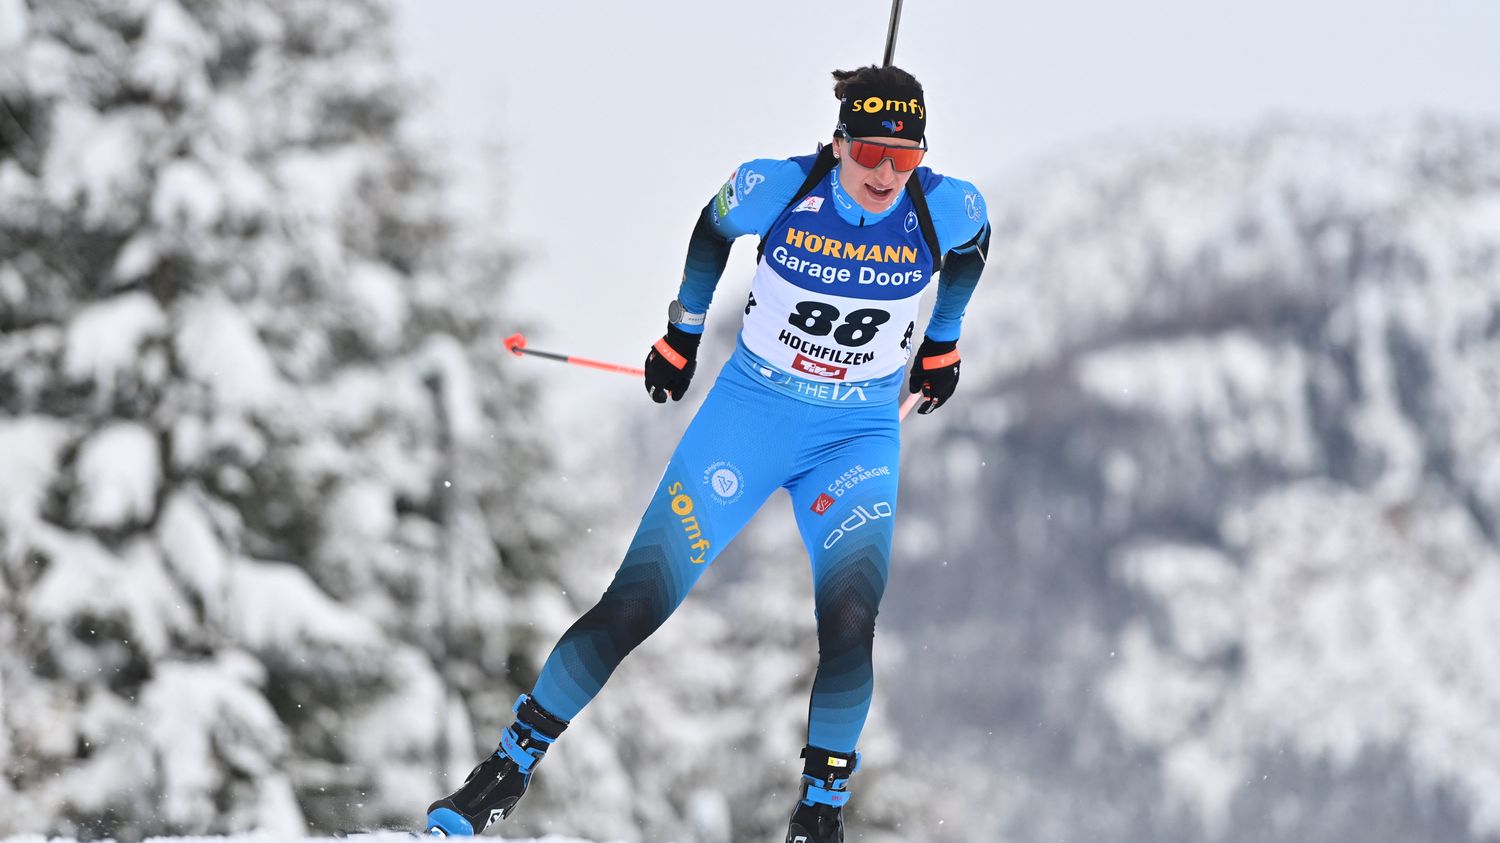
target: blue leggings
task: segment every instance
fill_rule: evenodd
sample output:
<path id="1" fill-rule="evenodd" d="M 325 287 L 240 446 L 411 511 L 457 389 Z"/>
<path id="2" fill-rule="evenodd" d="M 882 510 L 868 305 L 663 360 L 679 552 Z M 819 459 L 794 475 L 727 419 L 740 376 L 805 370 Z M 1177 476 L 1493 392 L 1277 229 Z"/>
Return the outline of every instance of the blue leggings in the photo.
<path id="1" fill-rule="evenodd" d="M 707 568 L 779 486 L 788 490 L 813 571 L 819 662 L 811 694 L 808 743 L 829 750 L 852 753 L 869 711 L 873 689 L 872 650 L 876 615 L 887 581 L 896 505 L 900 440 L 896 403 L 885 401 L 845 405 L 813 404 L 775 391 L 731 362 L 724 369 L 675 450 L 620 567 L 603 597 L 564 634 L 547 660 L 531 694 L 537 703 L 556 716 L 570 721 L 593 699 L 621 660 L 669 617 Z"/>

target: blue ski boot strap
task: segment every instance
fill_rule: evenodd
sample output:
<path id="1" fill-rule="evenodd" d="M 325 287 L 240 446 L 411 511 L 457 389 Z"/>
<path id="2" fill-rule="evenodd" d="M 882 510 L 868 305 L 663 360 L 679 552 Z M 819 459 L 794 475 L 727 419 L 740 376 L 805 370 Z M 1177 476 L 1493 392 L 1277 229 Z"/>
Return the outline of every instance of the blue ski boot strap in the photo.
<path id="1" fill-rule="evenodd" d="M 500 750 L 513 761 L 522 773 L 529 775 L 534 767 L 544 756 L 553 741 L 545 736 L 526 727 L 518 722 L 507 728 L 502 734 L 500 742 Z"/>
<path id="2" fill-rule="evenodd" d="M 820 804 L 841 808 L 848 802 L 850 794 L 847 790 L 847 779 L 835 782 L 832 788 L 826 787 L 819 781 L 809 776 L 804 776 L 804 790 L 802 802 L 809 805 Z"/>
<path id="3" fill-rule="evenodd" d="M 522 694 L 512 707 L 517 719 L 502 733 L 499 751 L 512 760 L 523 774 L 528 776 L 569 723 L 555 717 L 535 703 L 529 695 Z"/>

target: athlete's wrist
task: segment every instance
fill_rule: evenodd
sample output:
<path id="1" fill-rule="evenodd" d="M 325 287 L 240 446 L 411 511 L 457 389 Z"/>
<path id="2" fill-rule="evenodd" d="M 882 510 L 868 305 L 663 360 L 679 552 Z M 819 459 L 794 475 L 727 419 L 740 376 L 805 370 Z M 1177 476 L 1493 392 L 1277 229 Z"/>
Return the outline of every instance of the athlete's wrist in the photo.
<path id="1" fill-rule="evenodd" d="M 663 339 L 677 352 L 687 358 L 694 358 L 702 338 L 701 332 L 694 332 L 683 330 L 680 326 L 668 323 Z"/>
<path id="2" fill-rule="evenodd" d="M 701 333 L 706 320 L 706 312 L 693 312 L 688 310 L 678 298 L 668 304 L 668 321 L 670 325 L 674 325 L 689 333 Z"/>
<path id="3" fill-rule="evenodd" d="M 933 369 L 958 362 L 957 340 L 935 340 L 925 335 L 923 341 L 918 350 L 919 365 L 925 369 Z"/>

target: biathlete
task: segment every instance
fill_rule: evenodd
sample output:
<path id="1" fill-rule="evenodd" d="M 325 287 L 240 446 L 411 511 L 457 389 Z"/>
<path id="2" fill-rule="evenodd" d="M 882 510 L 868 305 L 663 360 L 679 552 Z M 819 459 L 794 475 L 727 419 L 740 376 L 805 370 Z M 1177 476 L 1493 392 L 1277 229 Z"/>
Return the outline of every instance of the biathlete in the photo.
<path id="1" fill-rule="evenodd" d="M 787 488 L 813 570 L 819 661 L 813 684 L 799 800 L 791 817 L 786 843 L 832 843 L 843 840 L 842 810 L 861 757 L 855 749 L 872 701 L 872 634 L 887 579 L 897 505 L 900 389 L 916 323 L 919 295 L 937 278 L 937 298 L 907 383 L 926 414 L 947 402 L 958 384 L 960 322 L 984 265 L 990 230 L 982 197 L 974 185 L 919 166 L 926 152 L 926 110 L 920 82 L 898 67 L 870 67 L 833 73 L 840 114 L 831 142 L 814 155 L 781 160 L 757 159 L 740 166 L 705 207 L 690 238 L 684 274 L 666 329 L 645 360 L 645 388 L 655 401 L 680 400 L 690 384 L 707 312 L 736 237 L 759 234 L 761 250 L 735 351 L 678 444 L 614 579 L 601 598 L 557 642 L 530 693 L 520 696 L 496 752 L 477 766 L 460 789 L 430 805 L 426 828 L 435 834 L 472 835 L 511 813 L 545 754 L 629 652 L 659 627 L 773 491 Z"/>

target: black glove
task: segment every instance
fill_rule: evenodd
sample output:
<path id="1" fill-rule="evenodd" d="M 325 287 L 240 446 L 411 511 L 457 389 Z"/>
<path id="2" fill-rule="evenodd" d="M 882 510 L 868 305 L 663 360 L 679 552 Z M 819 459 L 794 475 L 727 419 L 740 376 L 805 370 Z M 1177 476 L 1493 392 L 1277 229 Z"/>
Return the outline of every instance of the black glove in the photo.
<path id="1" fill-rule="evenodd" d="M 921 392 L 926 399 L 918 408 L 919 414 L 927 414 L 945 403 L 952 395 L 958 383 L 960 371 L 960 361 L 955 341 L 937 341 L 924 337 L 915 357 L 910 377 L 909 392 Z"/>
<path id="2" fill-rule="evenodd" d="M 645 388 L 655 402 L 664 404 L 669 393 L 674 401 L 681 400 L 689 385 L 696 366 L 696 355 L 701 335 L 683 331 L 668 323 L 666 335 L 657 341 L 645 360 L 644 369 Z"/>

